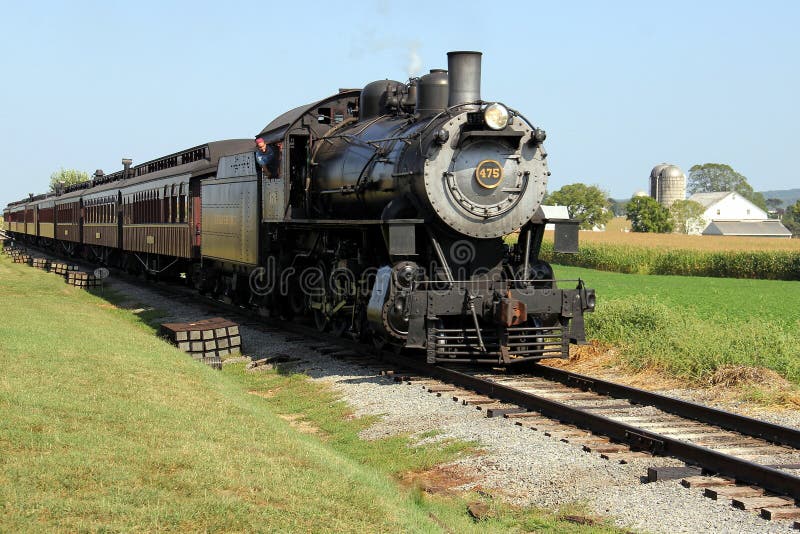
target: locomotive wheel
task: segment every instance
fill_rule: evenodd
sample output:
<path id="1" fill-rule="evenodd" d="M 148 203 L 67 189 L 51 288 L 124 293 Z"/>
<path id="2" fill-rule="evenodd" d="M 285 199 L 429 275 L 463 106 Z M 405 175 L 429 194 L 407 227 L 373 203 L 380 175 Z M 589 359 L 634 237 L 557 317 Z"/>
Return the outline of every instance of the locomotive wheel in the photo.
<path id="1" fill-rule="evenodd" d="M 350 322 L 346 316 L 339 316 L 337 315 L 330 321 L 331 331 L 332 334 L 338 337 L 342 337 L 348 329 L 350 325 Z"/>
<path id="2" fill-rule="evenodd" d="M 313 312 L 314 322 L 316 327 L 318 331 L 323 332 L 327 331 L 329 327 L 331 322 L 325 314 L 320 310 L 315 309 Z"/>
<path id="3" fill-rule="evenodd" d="M 295 284 L 290 286 L 290 292 L 285 298 L 287 311 L 289 312 L 291 317 L 296 316 L 302 316 L 305 310 L 305 299 L 299 287 Z"/>
<path id="4" fill-rule="evenodd" d="M 387 336 L 373 332 L 371 337 L 373 345 L 377 351 L 381 351 L 388 346 L 388 340 Z"/>
<path id="5" fill-rule="evenodd" d="M 320 294 L 308 295 L 308 305 L 312 312 L 315 325 L 318 331 L 325 332 L 330 328 L 331 318 L 325 311 L 328 307 L 328 301 L 329 297 L 326 284 L 328 273 L 329 271 L 321 260 L 316 266 L 320 274 L 320 278 L 314 281 L 313 289 Z"/>

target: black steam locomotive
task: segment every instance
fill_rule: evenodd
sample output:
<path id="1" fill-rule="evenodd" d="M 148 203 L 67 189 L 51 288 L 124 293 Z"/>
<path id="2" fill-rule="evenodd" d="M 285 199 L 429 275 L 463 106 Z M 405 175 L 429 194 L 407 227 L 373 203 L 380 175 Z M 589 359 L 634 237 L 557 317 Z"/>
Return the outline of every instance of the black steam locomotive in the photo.
<path id="1" fill-rule="evenodd" d="M 498 102 L 484 102 L 480 95 L 480 52 L 449 52 L 447 70 L 437 70 L 406 83 L 383 79 L 289 111 L 269 123 L 258 135 L 280 159 L 272 170 L 258 166 L 250 139 L 210 143 L 132 167 L 127 159 L 123 170 L 109 176 L 97 171 L 92 182 L 11 204 L 5 209 L 6 230 L 19 238 L 151 276 L 182 276 L 201 291 L 282 316 L 310 315 L 319 329 L 371 340 L 377 344 L 425 351 L 428 362 L 463 362 L 505 364 L 567 356 L 569 342 L 584 342 L 583 313 L 594 310 L 595 294 L 578 280 L 574 289 L 558 289 L 549 265 L 538 258 L 546 223 L 556 223 L 556 248 L 573 252 L 577 246 L 577 226 L 570 220 L 552 220 L 541 203 L 549 174 L 543 142 L 546 135 L 516 111 Z M 503 237 L 518 231 L 518 243 L 508 247 Z"/>

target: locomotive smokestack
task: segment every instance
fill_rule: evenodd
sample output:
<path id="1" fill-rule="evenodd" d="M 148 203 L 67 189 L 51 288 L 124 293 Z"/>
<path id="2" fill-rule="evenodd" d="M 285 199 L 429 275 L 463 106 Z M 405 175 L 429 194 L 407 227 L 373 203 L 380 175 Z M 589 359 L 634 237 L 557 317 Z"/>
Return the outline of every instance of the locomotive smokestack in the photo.
<path id="1" fill-rule="evenodd" d="M 449 101 L 448 106 L 475 102 L 480 100 L 481 69 L 481 52 L 463 51 L 448 52 Z"/>

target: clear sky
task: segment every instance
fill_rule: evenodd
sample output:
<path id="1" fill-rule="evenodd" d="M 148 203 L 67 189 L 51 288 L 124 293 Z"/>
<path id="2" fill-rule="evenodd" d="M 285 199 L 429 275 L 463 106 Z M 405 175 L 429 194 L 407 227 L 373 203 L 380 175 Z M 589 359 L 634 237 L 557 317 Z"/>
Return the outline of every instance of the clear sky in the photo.
<path id="1" fill-rule="evenodd" d="M 746 176 L 756 190 L 800 188 L 796 148 L 800 134 L 800 1 L 545 2 L 427 1 L 320 2 L 84 1 L 30 3 L 0 0 L 0 205 L 47 189 L 50 175 L 61 167 L 109 173 L 120 169 L 122 156 L 141 162 L 212 140 L 253 136 L 277 114 L 336 92 L 385 78 L 401 80 L 447 66 L 447 50 L 483 51 L 482 98 L 506 102 L 547 131 L 552 190 L 578 181 L 599 186 L 615 198 L 628 198 L 635 190 L 647 188 L 650 169 L 661 161 L 677 164 L 686 171 L 695 163 L 725 162 Z"/>

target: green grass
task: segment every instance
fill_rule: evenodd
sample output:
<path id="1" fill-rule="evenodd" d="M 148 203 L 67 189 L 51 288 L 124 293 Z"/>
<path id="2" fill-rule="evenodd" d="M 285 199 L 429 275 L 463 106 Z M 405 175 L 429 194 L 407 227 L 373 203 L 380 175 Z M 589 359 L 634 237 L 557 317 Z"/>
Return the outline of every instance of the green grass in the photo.
<path id="1" fill-rule="evenodd" d="M 795 384 L 800 386 L 800 305 L 800 285 L 796 282 L 624 274 L 605 272 L 566 266 L 555 266 L 556 277 L 564 279 L 584 278 L 588 286 L 597 289 L 598 303 L 595 313 L 587 316 L 587 332 L 589 336 L 621 348 L 624 361 L 636 369 L 655 367 L 674 375 L 697 381 L 706 379 L 723 366 L 739 365 L 772 369 Z"/>
<path id="2" fill-rule="evenodd" d="M 589 286 L 597 289 L 598 297 L 602 302 L 639 296 L 652 297 L 671 307 L 685 309 L 697 317 L 727 323 L 743 323 L 755 319 L 760 319 L 787 331 L 800 329 L 800 283 L 791 281 L 738 279 L 703 277 L 687 277 L 660 275 L 623 274 L 569 266 L 557 265 L 555 269 L 557 277 L 571 279 L 582 277 Z"/>
<path id="3" fill-rule="evenodd" d="M 151 321 L 159 312 L 147 309 L 139 315 L 115 308 L 100 296 L 66 286 L 58 277 L 15 264 L 3 256 L 0 260 L 0 297 L 6 317 L 0 326 L 0 411 L 0 531 L 192 531 L 439 532 L 501 531 L 608 532 L 607 527 L 583 527 L 559 520 L 557 515 L 505 506 L 490 499 L 492 518 L 477 525 L 466 515 L 464 499 L 431 495 L 398 484 L 396 476 L 404 471 L 420 470 L 472 450 L 472 444 L 449 441 L 417 448 L 406 436 L 371 442 L 359 441 L 357 433 L 372 421 L 348 417 L 348 409 L 333 393 L 298 376 L 274 372 L 249 374 L 236 364 L 218 372 L 197 363 L 153 335 Z M 277 414 L 298 414 L 319 432 L 310 436 L 299 432 Z M 268 399 L 248 392 L 274 392 Z M 105 294 L 110 300 L 119 300 L 119 295 Z"/>

